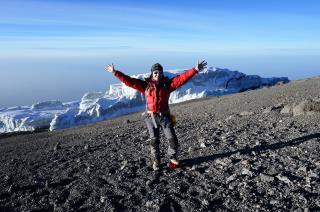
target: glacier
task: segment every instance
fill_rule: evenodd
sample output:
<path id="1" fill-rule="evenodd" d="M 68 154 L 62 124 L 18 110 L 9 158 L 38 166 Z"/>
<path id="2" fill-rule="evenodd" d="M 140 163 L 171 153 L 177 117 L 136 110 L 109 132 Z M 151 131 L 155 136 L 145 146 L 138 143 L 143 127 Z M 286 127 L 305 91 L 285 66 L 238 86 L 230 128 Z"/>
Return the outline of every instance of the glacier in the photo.
<path id="1" fill-rule="evenodd" d="M 31 106 L 20 106 L 0 109 L 0 133 L 16 132 L 21 131 L 33 131 L 41 129 L 47 129 L 54 130 L 72 127 L 97 122 L 130 113 L 140 111 L 145 109 L 145 98 L 143 94 L 121 83 L 117 84 L 112 84 L 106 92 L 93 92 L 84 94 L 81 100 L 64 103 L 60 101 L 54 100 L 36 103 Z M 201 72 L 195 76 L 183 86 L 170 94 L 169 104 L 172 104 L 194 99 L 202 98 L 208 96 L 218 96 L 245 91 L 247 90 L 260 88 L 264 86 L 272 86 L 279 82 L 287 83 L 290 80 L 286 77 L 281 77 L 263 78 L 257 75 L 247 75 L 242 72 L 210 67 Z M 185 71 L 181 69 L 164 71 L 164 75 L 171 78 Z M 138 74 L 131 77 L 143 79 L 149 76 L 149 74 Z"/>

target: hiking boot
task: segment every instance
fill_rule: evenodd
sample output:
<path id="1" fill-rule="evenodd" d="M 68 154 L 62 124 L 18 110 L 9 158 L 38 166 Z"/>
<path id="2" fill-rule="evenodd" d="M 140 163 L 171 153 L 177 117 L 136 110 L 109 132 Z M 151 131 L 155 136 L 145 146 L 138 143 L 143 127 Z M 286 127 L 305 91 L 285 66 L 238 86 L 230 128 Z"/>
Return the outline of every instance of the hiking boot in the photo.
<path id="1" fill-rule="evenodd" d="M 168 164 L 169 169 L 174 170 L 174 169 L 179 168 L 179 164 L 178 160 L 174 159 L 171 159 L 169 163 Z"/>
<path id="2" fill-rule="evenodd" d="M 152 163 L 152 167 L 154 171 L 158 171 L 159 169 L 159 163 L 157 161 L 153 161 Z"/>

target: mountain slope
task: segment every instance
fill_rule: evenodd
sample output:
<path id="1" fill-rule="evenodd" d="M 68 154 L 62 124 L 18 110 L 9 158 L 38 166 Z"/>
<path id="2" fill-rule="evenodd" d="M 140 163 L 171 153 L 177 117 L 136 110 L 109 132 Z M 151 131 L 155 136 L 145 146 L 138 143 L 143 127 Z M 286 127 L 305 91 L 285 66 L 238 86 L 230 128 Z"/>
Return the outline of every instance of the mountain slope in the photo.
<path id="1" fill-rule="evenodd" d="M 319 99 L 320 77 L 298 81 L 293 81 L 287 84 L 219 97 L 213 97 L 185 102 L 172 106 L 173 113 L 177 115 L 178 122 L 176 130 L 180 143 L 180 157 L 183 168 L 173 171 L 166 168 L 166 141 L 161 139 L 162 167 L 160 173 L 154 173 L 148 166 L 148 134 L 139 113 L 128 115 L 99 123 L 51 132 L 34 133 L 20 136 L 3 137 L 0 141 L 1 162 L 0 167 L 0 210 L 84 210 L 99 211 L 103 210 L 172 211 L 218 210 L 247 211 L 282 210 L 286 211 L 299 209 L 320 210 L 320 159 L 319 155 L 320 147 L 320 114 L 316 106 Z M 297 105 L 308 98 L 312 100 L 314 106 L 302 108 L 300 116 L 285 109 L 291 105 Z"/>

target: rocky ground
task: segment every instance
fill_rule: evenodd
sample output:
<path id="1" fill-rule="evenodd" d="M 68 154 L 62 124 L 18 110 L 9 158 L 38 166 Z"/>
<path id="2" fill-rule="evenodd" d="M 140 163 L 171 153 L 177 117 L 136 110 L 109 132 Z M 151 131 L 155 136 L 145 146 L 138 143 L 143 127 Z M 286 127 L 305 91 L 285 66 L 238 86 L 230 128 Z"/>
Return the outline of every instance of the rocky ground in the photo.
<path id="1" fill-rule="evenodd" d="M 176 130 L 180 143 L 180 156 L 182 167 L 175 170 L 169 170 L 166 166 L 167 158 L 166 154 L 167 143 L 163 138 L 161 146 L 163 156 L 161 171 L 153 172 L 149 166 L 148 133 L 139 113 L 134 114 L 90 125 L 52 132 L 29 133 L 18 135 L 1 135 L 0 140 L 0 211 L 293 211 L 320 211 L 320 100 L 320 78 L 313 78 L 242 93 L 220 97 L 214 97 L 175 105 L 171 107 L 178 120 Z"/>

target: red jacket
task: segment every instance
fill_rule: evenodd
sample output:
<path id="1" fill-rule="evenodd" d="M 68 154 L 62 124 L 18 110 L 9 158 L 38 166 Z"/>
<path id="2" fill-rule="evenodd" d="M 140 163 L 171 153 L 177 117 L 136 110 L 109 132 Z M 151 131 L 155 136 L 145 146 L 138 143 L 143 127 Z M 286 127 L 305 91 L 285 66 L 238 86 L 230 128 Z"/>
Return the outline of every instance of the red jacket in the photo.
<path id="1" fill-rule="evenodd" d="M 150 111 L 157 113 L 163 112 L 168 110 L 168 103 L 171 91 L 172 92 L 184 84 L 196 74 L 199 72 L 194 68 L 193 68 L 177 76 L 170 79 L 167 77 L 163 77 L 161 81 L 157 83 L 151 79 L 151 77 L 147 78 L 144 80 L 137 79 L 126 75 L 119 71 L 115 71 L 115 76 L 122 82 L 128 86 L 132 88 L 137 90 L 146 96 L 146 99 L 149 112 Z"/>

